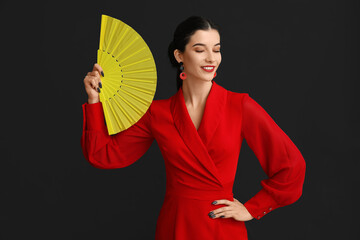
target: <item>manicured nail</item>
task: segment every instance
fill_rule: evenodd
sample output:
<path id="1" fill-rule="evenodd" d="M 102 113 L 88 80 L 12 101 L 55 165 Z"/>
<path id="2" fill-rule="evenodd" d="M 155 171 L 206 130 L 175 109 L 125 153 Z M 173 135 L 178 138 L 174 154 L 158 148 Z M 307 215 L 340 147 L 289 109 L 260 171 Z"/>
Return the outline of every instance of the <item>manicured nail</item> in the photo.
<path id="1" fill-rule="evenodd" d="M 224 216 L 220 216 L 220 218 L 224 218 Z"/>
<path id="2" fill-rule="evenodd" d="M 97 89 L 100 94 L 100 89 L 98 87 Z"/>
<path id="3" fill-rule="evenodd" d="M 104 73 L 105 72 L 101 71 L 101 74 L 104 78 Z"/>
<path id="4" fill-rule="evenodd" d="M 218 202 L 216 201 L 212 202 L 212 204 L 214 205 Z"/>
<path id="5" fill-rule="evenodd" d="M 99 84 L 100 88 L 102 88 L 102 83 L 100 81 Z"/>

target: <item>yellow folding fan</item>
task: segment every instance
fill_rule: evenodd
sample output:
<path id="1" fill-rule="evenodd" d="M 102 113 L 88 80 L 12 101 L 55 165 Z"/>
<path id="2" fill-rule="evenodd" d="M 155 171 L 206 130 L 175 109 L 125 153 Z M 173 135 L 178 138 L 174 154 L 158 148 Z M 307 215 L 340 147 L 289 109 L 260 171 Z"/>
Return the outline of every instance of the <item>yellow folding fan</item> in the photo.
<path id="1" fill-rule="evenodd" d="M 149 48 L 141 36 L 132 28 L 123 22 L 119 20 L 106 15 L 102 15 L 101 24 L 99 48 L 97 54 L 97 62 L 103 69 L 104 77 L 101 76 L 102 87 L 99 95 L 103 108 L 107 127 L 109 135 L 115 134 L 127 129 L 133 125 L 145 114 L 153 100 L 155 94 L 157 82 L 157 75 L 155 62 L 152 54 Z"/>

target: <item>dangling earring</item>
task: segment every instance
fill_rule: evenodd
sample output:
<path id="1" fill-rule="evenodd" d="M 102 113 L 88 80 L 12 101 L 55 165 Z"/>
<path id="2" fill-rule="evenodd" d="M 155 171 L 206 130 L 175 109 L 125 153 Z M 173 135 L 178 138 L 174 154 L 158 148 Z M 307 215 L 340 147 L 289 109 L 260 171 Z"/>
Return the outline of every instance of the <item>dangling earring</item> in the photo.
<path id="1" fill-rule="evenodd" d="M 215 78 L 217 74 L 215 71 L 213 79 L 214 78 Z"/>
<path id="2" fill-rule="evenodd" d="M 180 62 L 180 72 L 181 70 L 180 77 L 183 81 L 184 80 L 188 77 L 187 76 L 185 72 L 182 71 L 184 71 L 183 62 Z"/>

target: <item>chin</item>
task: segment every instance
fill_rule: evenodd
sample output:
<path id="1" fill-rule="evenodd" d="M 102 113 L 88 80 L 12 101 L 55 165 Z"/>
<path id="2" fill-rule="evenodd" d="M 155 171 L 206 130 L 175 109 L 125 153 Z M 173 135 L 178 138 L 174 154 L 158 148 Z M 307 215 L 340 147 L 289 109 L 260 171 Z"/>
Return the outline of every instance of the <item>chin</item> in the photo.
<path id="1" fill-rule="evenodd" d="M 207 81 L 212 81 L 213 79 L 213 77 L 207 76 L 202 78 L 204 79 L 202 80 Z"/>
<path id="2" fill-rule="evenodd" d="M 211 82 L 213 79 L 213 77 L 211 76 L 201 75 L 196 78 L 201 79 L 201 81 Z"/>

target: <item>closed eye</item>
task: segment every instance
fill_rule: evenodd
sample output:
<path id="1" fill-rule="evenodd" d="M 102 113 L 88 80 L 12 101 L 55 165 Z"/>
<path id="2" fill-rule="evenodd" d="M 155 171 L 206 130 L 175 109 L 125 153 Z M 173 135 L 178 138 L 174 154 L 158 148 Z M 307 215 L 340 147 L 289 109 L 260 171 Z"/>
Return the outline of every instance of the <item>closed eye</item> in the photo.
<path id="1" fill-rule="evenodd" d="M 205 51 L 201 50 L 203 51 L 197 50 L 195 51 L 199 53 L 203 52 Z M 217 51 L 213 51 L 216 52 L 220 52 L 220 50 L 215 50 Z"/>

